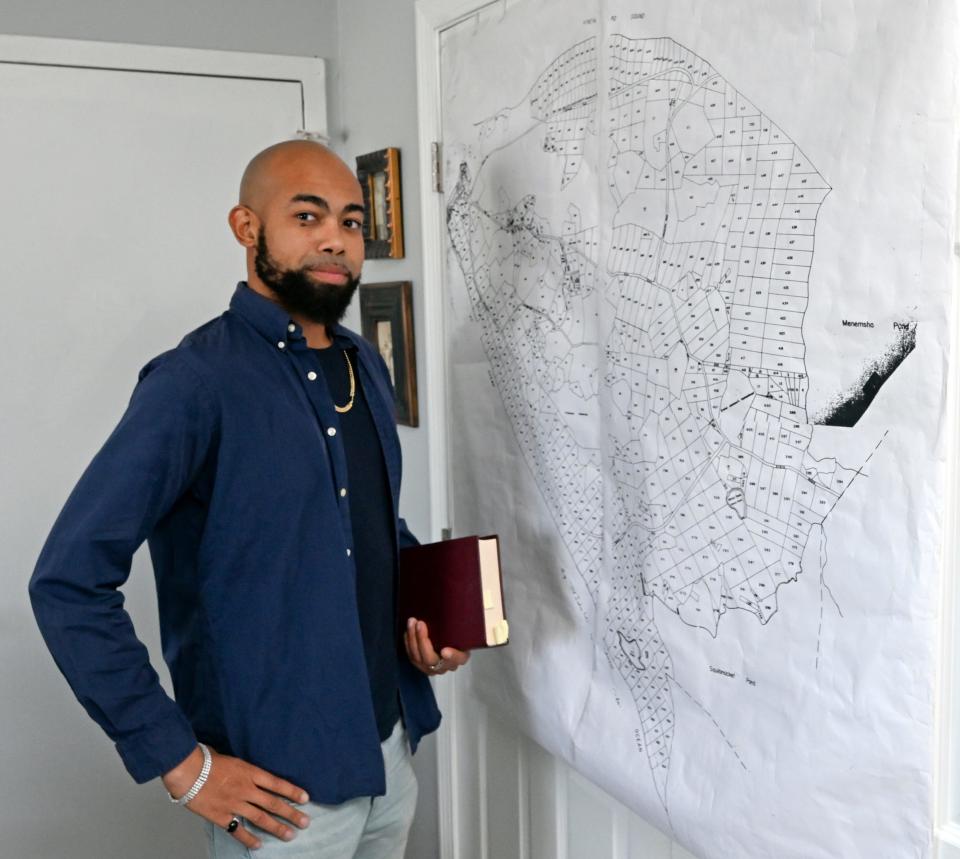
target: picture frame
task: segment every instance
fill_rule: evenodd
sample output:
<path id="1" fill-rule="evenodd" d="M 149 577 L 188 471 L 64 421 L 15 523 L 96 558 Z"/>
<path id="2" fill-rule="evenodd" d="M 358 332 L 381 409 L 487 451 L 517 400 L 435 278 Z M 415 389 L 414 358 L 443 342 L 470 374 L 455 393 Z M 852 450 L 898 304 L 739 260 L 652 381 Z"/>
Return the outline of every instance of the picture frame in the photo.
<path id="1" fill-rule="evenodd" d="M 397 423 L 412 427 L 419 427 L 414 333 L 412 307 L 412 283 L 406 281 L 365 284 L 359 286 L 360 300 L 361 328 L 364 337 L 371 342 L 383 358 L 394 386 Z"/>
<path id="2" fill-rule="evenodd" d="M 404 257 L 404 251 L 399 149 L 391 147 L 356 157 L 357 176 L 362 188 L 366 213 L 363 230 L 366 259 L 399 259 Z"/>

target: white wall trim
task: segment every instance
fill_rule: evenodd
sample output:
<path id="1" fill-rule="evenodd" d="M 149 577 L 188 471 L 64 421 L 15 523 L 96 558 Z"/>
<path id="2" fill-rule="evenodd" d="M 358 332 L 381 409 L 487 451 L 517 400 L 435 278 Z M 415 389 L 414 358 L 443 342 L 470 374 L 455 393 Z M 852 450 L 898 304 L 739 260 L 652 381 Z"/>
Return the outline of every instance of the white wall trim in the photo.
<path id="1" fill-rule="evenodd" d="M 425 399 L 425 422 L 430 442 L 428 452 L 428 480 L 430 496 L 430 535 L 432 540 L 440 539 L 444 528 L 449 527 L 447 437 L 446 355 L 444 315 L 443 233 L 445 225 L 443 196 L 433 189 L 432 143 L 440 140 L 439 45 L 439 17 L 435 2 L 429 5 L 421 1 L 416 4 L 416 49 L 419 129 L 420 187 L 424 287 L 422 302 L 424 322 L 425 386 L 428 395 Z M 437 737 L 438 829 L 440 859 L 458 859 L 461 855 L 457 809 L 459 804 L 457 752 L 458 741 L 455 674 L 433 682 L 443 718 Z"/>
<path id="2" fill-rule="evenodd" d="M 523 733 L 517 732 L 518 747 L 517 785 L 519 801 L 517 840 L 518 844 L 518 859 L 530 859 L 531 842 L 530 825 L 530 741 Z"/>
<path id="3" fill-rule="evenodd" d="M 438 38 L 440 32 L 475 14 L 479 11 L 489 6 L 504 4 L 504 0 L 417 0 L 416 7 L 418 21 L 422 19 Z"/>
<path id="4" fill-rule="evenodd" d="M 421 208 L 424 288 L 422 301 L 425 324 L 426 384 L 427 391 L 426 418 L 430 440 L 429 458 L 430 510 L 430 526 L 433 539 L 439 539 L 443 529 L 450 526 L 448 480 L 447 437 L 446 354 L 444 319 L 444 240 L 445 220 L 444 197 L 433 189 L 432 143 L 441 140 L 440 130 L 439 33 L 433 18 L 423 15 L 422 0 L 416 6 L 416 40 Z"/>
<path id="5" fill-rule="evenodd" d="M 568 859 L 569 843 L 568 821 L 569 817 L 569 775 L 570 771 L 566 764 L 558 757 L 551 756 L 551 762 L 553 770 L 554 800 L 554 817 L 556 824 L 556 859 Z"/>
<path id="6" fill-rule="evenodd" d="M 446 339 L 445 328 L 445 235 L 446 225 L 445 196 L 433 189 L 432 142 L 442 142 L 439 52 L 441 32 L 488 5 L 503 0 L 417 0 L 415 10 L 420 172 L 420 188 L 424 286 L 422 303 L 425 327 L 426 424 L 430 441 L 428 457 L 431 540 L 440 539 L 443 529 L 455 525 L 450 507 Z M 459 810 L 462 799 L 457 751 L 463 739 L 458 729 L 457 684 L 452 674 L 434 684 L 444 717 L 437 741 L 438 791 L 438 810 L 441 859 L 461 859 L 467 846 L 461 844 Z"/>
<path id="7" fill-rule="evenodd" d="M 475 758 L 479 764 L 477 773 L 479 832 L 480 839 L 479 854 L 480 859 L 500 859 L 500 857 L 490 857 L 488 769 L 486 763 L 489 759 L 488 745 L 489 741 L 489 723 L 487 709 L 481 705 L 476 724 L 476 753 Z"/>
<path id="8" fill-rule="evenodd" d="M 294 82 L 302 87 L 304 130 L 328 138 L 325 78 L 325 61 L 319 58 L 93 41 L 6 35 L 0 35 L 0 63 L 12 63 L 195 75 Z"/>
<path id="9" fill-rule="evenodd" d="M 440 859 L 458 859 L 461 855 L 458 807 L 460 800 L 457 777 L 461 771 L 458 758 L 458 732 L 457 727 L 459 718 L 455 672 L 434 680 L 434 688 L 443 718 L 437 736 L 437 752 L 438 828 Z"/>
<path id="10" fill-rule="evenodd" d="M 935 825 L 938 838 L 960 848 L 960 821 L 953 818 L 958 775 L 956 764 L 957 749 L 956 676 L 959 667 L 955 654 L 957 643 L 958 594 L 955 580 L 960 551 L 956 525 L 958 514 L 957 504 L 958 476 L 956 472 L 956 434 L 960 425 L 955 372 L 948 373 L 947 407 L 948 457 L 946 500 L 944 511 L 944 535 L 941 559 L 941 586 L 939 636 L 940 664 L 935 688 L 936 704 L 936 758 L 934 764 L 935 804 Z M 951 367 L 956 367 L 960 351 L 954 334 L 950 358 Z M 960 303 L 954 300 L 953 332 L 959 331 L 956 306 Z"/>

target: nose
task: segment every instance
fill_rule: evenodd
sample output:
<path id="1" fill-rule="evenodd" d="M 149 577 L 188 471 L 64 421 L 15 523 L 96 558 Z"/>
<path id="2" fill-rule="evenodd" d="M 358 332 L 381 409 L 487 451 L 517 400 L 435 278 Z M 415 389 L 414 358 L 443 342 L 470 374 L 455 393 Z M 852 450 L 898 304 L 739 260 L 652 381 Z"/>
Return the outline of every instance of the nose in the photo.
<path id="1" fill-rule="evenodd" d="M 335 222 L 331 223 L 334 219 L 329 219 L 326 227 L 318 238 L 318 242 L 317 247 L 320 252 L 332 254 L 341 254 L 345 251 L 345 246 L 343 234 L 343 228 L 340 224 Z"/>

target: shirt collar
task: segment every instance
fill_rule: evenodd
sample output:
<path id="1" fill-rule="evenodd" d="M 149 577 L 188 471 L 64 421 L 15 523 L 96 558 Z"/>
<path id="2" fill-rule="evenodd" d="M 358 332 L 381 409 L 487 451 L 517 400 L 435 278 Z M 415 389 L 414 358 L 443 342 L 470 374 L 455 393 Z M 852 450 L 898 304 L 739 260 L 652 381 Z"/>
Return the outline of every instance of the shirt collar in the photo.
<path id="1" fill-rule="evenodd" d="M 246 321 L 261 335 L 275 346 L 282 342 L 294 348 L 308 348 L 301 326 L 292 320 L 287 312 L 280 304 L 269 299 L 254 290 L 244 281 L 239 281 L 230 302 L 230 309 L 239 315 Z M 340 341 L 342 345 L 357 345 L 357 335 L 338 323 L 327 328 L 334 341 Z"/>

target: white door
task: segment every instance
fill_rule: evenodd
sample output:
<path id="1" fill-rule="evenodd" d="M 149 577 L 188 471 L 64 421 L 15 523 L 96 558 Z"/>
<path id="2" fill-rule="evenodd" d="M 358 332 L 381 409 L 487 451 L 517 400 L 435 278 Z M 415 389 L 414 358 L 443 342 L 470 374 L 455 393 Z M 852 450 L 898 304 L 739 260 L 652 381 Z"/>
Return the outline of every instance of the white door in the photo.
<path id="1" fill-rule="evenodd" d="M 157 782 L 137 790 L 100 729 L 83 713 L 45 649 L 29 608 L 26 585 L 41 545 L 69 491 L 124 409 L 141 366 L 155 354 L 173 347 L 186 332 L 224 310 L 243 271 L 242 254 L 227 230 L 226 213 L 236 200 L 239 177 L 251 154 L 302 129 L 324 132 L 323 60 L 0 37 L 0 367 L 0 401 L 3 405 L 0 513 L 0 719 L 5 735 L 0 747 L 0 827 L 4 856 L 138 857 L 203 856 L 202 834 L 194 817 L 170 806 Z M 137 629 L 164 679 L 151 570 L 145 548 L 137 555 L 125 596 Z"/>
<path id="2" fill-rule="evenodd" d="M 444 718 L 439 745 L 440 822 L 442 859 L 692 859 L 692 855 L 530 739 L 472 692 L 468 670 L 459 676 L 449 675 L 437 683 Z M 418 61 L 420 66 L 421 148 L 425 158 L 433 141 L 441 143 L 444 194 L 437 194 L 429 183 L 432 163 L 422 162 L 426 247 L 425 282 L 442 283 L 449 246 L 444 223 L 444 201 L 456 185 L 458 162 L 444 150 L 442 93 L 447 83 L 443 73 L 464 74 L 443 54 L 446 41 L 461 28 L 481 28 L 485 17 L 502 15 L 503 2 L 420 0 L 418 7 Z M 439 391 L 445 382 L 441 371 L 428 381 L 432 396 L 431 451 L 434 472 L 446 472 L 447 441 L 463 429 L 460 416 L 447 414 Z M 426 293 L 429 350 L 433 364 L 446 359 L 447 340 L 443 319 L 456 311 L 449 296 Z M 473 525 L 459 522 L 443 481 L 433 480 L 435 530 L 452 525 L 457 536 L 470 532 Z M 478 654 L 477 659 L 497 659 L 496 654 Z M 456 441 L 448 442 L 456 457 Z"/>

